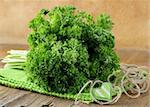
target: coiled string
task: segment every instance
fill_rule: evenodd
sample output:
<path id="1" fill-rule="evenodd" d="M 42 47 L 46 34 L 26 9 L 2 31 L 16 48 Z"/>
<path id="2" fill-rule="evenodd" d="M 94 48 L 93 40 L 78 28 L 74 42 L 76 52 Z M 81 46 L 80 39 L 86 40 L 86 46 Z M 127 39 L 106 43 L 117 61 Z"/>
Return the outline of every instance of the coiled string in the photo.
<path id="1" fill-rule="evenodd" d="M 121 70 L 123 74 L 121 78 L 121 80 L 116 79 L 114 83 L 112 83 L 113 85 L 113 89 L 117 94 L 111 101 L 107 101 L 105 102 L 97 100 L 93 94 L 93 89 L 95 85 L 95 84 L 100 83 L 102 84 L 103 82 L 99 80 L 94 81 L 90 80 L 83 86 L 77 95 L 77 96 L 74 103 L 69 107 L 80 107 L 79 105 L 80 101 L 78 101 L 78 98 L 81 94 L 84 89 L 89 85 L 90 85 L 90 95 L 95 102 L 101 105 L 109 104 L 113 104 L 117 102 L 120 98 L 122 94 L 123 91 L 127 96 L 131 98 L 135 98 L 139 97 L 141 93 L 143 93 L 147 92 L 149 88 L 148 77 L 148 71 L 146 67 L 142 66 L 140 67 L 136 65 L 130 64 L 121 64 Z M 108 76 L 108 82 L 110 82 L 110 78 L 113 76 L 115 76 L 115 73 L 114 73 Z M 127 93 L 130 92 L 131 94 Z"/>
<path id="2" fill-rule="evenodd" d="M 127 96 L 131 98 L 135 98 L 139 97 L 141 93 L 143 93 L 147 92 L 149 88 L 148 77 L 148 72 L 147 68 L 143 66 L 139 67 L 136 65 L 129 65 L 125 64 L 127 65 L 121 65 L 121 70 L 124 74 L 124 76 L 122 78 L 121 83 L 121 87 L 123 91 Z M 130 83 L 134 85 L 134 87 L 130 88 L 128 89 L 130 90 L 127 90 L 125 89 L 126 83 Z M 131 94 L 127 93 L 130 91 Z M 133 95 L 134 94 L 136 95 Z"/>

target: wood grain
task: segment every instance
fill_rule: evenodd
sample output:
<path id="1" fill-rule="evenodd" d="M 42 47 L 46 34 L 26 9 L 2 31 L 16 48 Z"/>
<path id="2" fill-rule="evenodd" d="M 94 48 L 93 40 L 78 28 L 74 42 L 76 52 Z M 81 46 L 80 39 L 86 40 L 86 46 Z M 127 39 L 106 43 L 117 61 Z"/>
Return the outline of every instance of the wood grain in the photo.
<path id="1" fill-rule="evenodd" d="M 28 22 L 36 15 L 39 10 L 43 8 L 47 8 L 51 9 L 55 6 L 62 5 L 73 5 L 77 7 L 79 9 L 86 11 L 90 13 L 95 17 L 101 13 L 104 12 L 110 14 L 115 24 L 114 27 L 113 31 L 115 35 L 116 39 L 116 47 L 119 48 L 126 47 L 141 48 L 148 49 L 149 45 L 150 31 L 149 33 L 150 24 L 148 24 L 149 18 L 149 0 L 12 0 L 1 0 L 0 5 L 0 44 L 27 44 L 26 40 L 28 32 L 29 32 L 28 26 Z"/>
<path id="2" fill-rule="evenodd" d="M 3 86 L 0 85 L 0 107 L 2 106 L 9 107 L 68 107 L 75 101 L 63 99 L 55 97 L 44 95 L 27 91 L 16 89 L 10 88 Z M 149 58 L 150 52 L 144 49 L 128 48 L 122 48 L 116 50 L 120 58 L 122 63 L 133 63 L 135 64 L 148 66 L 150 69 Z M 82 104 L 79 106 L 84 107 L 150 107 L 150 99 L 149 92 L 146 93 L 141 95 L 139 98 L 135 99 L 128 98 L 127 96 L 123 95 L 122 96 L 117 103 L 113 105 L 101 106 L 97 104 L 92 103 L 88 105 L 86 104 Z M 6 51 L 13 48 L 14 49 L 27 49 L 27 46 L 25 45 L 2 45 L 0 49 L 0 58 L 4 57 L 6 55 Z M 4 47 L 6 48 L 3 48 Z"/>

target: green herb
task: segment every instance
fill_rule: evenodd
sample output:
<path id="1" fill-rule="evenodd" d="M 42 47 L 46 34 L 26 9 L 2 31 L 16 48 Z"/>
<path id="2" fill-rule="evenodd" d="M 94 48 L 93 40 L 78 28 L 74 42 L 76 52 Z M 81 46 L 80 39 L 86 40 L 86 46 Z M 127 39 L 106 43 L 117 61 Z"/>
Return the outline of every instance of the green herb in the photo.
<path id="1" fill-rule="evenodd" d="M 97 21 L 94 21 L 92 16 L 88 13 L 81 11 L 75 9 L 77 8 L 70 6 L 65 6 L 63 7 L 56 7 L 52 10 L 42 9 L 32 21 L 29 24 L 31 31 L 28 37 L 28 41 L 30 49 L 27 56 L 26 69 L 26 73 L 29 80 L 43 87 L 45 90 L 62 93 L 73 93 L 73 94 L 77 93 L 86 81 L 95 79 L 99 79 L 106 82 L 108 76 L 115 70 L 119 70 L 119 61 L 118 57 L 114 51 L 114 36 L 111 31 L 113 24 L 109 15 L 103 14 L 97 17 Z"/>

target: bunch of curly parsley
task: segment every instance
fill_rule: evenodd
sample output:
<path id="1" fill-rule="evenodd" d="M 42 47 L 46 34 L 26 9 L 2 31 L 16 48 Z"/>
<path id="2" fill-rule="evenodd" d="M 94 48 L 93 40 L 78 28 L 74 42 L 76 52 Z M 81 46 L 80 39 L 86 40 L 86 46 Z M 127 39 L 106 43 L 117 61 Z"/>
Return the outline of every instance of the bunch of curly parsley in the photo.
<path id="1" fill-rule="evenodd" d="M 93 20 L 93 17 L 85 12 L 77 10 L 75 7 L 69 6 L 60 7 L 58 6 L 51 10 L 43 9 L 40 11 L 34 19 L 30 21 L 29 26 L 32 29 L 28 37 L 28 41 L 30 50 L 27 56 L 26 69 L 26 73 L 29 80 L 37 84 L 42 87 L 46 90 L 54 92 L 65 93 L 70 93 L 74 94 L 78 92 L 85 82 L 89 80 L 99 79 L 106 82 L 108 76 L 115 70 L 119 69 L 119 59 L 113 49 L 114 47 L 114 36 L 111 31 L 113 24 L 111 20 L 110 16 L 106 15 L 107 14 L 102 14 L 98 16 L 96 21 Z"/>

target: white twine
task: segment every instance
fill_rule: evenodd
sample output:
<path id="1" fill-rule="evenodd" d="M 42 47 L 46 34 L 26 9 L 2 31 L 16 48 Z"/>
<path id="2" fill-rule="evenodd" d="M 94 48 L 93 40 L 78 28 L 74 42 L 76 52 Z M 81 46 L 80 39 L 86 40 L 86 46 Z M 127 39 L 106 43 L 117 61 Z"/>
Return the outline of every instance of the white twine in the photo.
<path id="1" fill-rule="evenodd" d="M 77 95 L 77 96 L 73 105 L 69 106 L 72 107 L 80 107 L 79 105 L 80 101 L 78 101 L 78 98 L 81 94 L 84 89 L 89 85 L 90 85 L 90 95 L 95 102 L 101 105 L 109 104 L 113 104 L 117 102 L 120 98 L 122 94 L 122 90 L 128 97 L 132 98 L 136 98 L 139 97 L 141 93 L 143 93 L 147 92 L 149 88 L 149 84 L 147 78 L 145 77 L 148 77 L 148 72 L 147 68 L 143 66 L 139 67 L 137 65 L 129 64 L 122 64 L 121 66 L 121 70 L 124 74 L 122 78 L 121 77 L 120 85 L 117 84 L 117 80 L 113 83 L 113 87 L 114 91 L 118 94 L 110 101 L 105 101 L 107 102 L 97 100 L 93 94 L 93 89 L 95 85 L 95 84 L 100 83 L 102 84 L 103 82 L 99 80 L 94 81 L 90 80 L 83 86 Z M 108 76 L 108 82 L 110 82 L 110 78 L 115 75 L 113 74 L 112 74 Z M 127 84 L 132 84 L 133 86 L 131 87 L 127 86 Z M 126 91 L 125 87 L 129 88 Z M 130 91 L 131 94 L 127 93 Z"/>
<path id="2" fill-rule="evenodd" d="M 149 88 L 149 84 L 145 75 L 147 75 L 147 77 L 149 76 L 145 73 L 149 73 L 145 71 L 148 71 L 145 67 L 141 66 L 143 67 L 139 67 L 136 65 L 129 65 L 125 64 L 127 65 L 123 65 L 121 66 L 121 70 L 124 74 L 124 76 L 122 78 L 121 83 L 121 87 L 123 91 L 127 96 L 131 98 L 135 98 L 139 97 L 141 93 L 143 93 L 147 92 Z M 128 80 L 126 81 L 134 85 L 135 87 L 130 88 L 129 90 L 125 90 L 125 85 L 126 87 L 125 83 L 125 80 Z M 130 91 L 131 94 L 127 93 Z"/>

